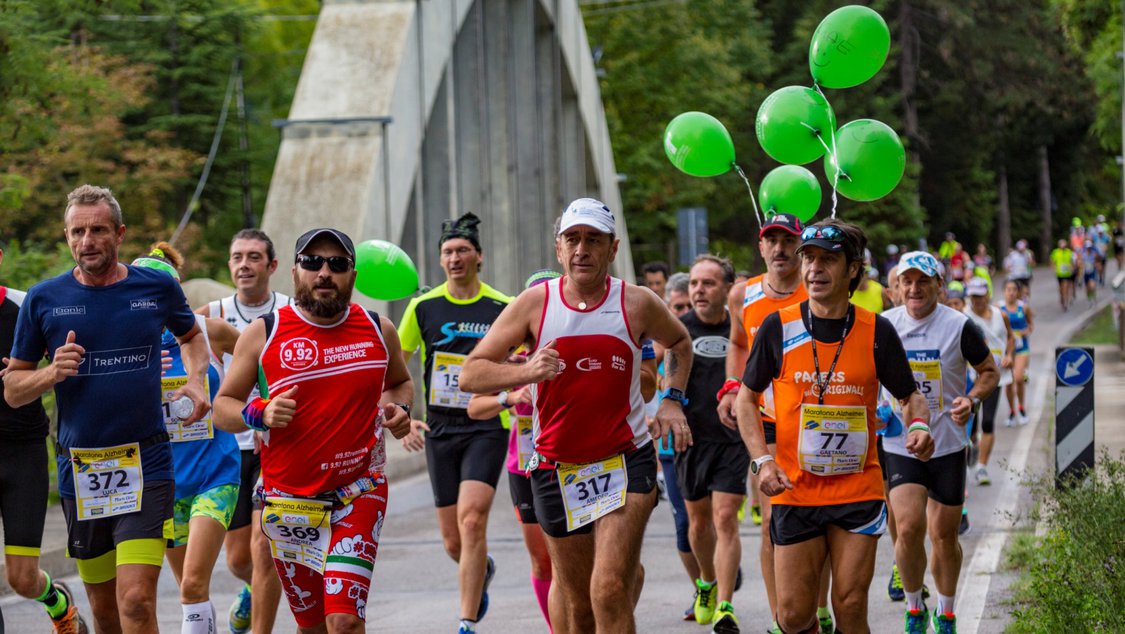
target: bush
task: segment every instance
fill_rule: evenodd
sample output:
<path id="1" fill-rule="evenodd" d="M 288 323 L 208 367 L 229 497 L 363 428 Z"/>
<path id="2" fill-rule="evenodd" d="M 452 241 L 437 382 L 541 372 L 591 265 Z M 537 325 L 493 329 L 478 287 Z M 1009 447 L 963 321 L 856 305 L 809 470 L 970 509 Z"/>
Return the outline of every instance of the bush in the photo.
<path id="1" fill-rule="evenodd" d="M 1047 632 L 1125 632 L 1125 457 L 1114 458 L 1104 449 L 1099 455 L 1092 476 L 1081 482 L 1073 481 L 1061 489 L 1055 489 L 1053 477 L 1042 477 L 1032 482 L 1031 487 L 1039 505 L 1031 517 L 1045 524 L 1046 534 L 1039 541 L 1039 548 L 1028 558 L 1014 597 L 1018 604 L 1008 631 L 1018 633 Z"/>

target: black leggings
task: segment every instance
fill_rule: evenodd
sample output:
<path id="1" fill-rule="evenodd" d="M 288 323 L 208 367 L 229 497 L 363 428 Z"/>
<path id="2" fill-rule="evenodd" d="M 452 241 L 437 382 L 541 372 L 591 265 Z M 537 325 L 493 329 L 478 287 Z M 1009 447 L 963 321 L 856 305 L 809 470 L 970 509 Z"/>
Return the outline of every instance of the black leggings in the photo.
<path id="1" fill-rule="evenodd" d="M 982 402 L 980 418 L 981 422 L 981 433 L 990 434 L 994 432 L 995 419 L 1000 399 L 1000 395 L 1003 389 L 998 387 Z"/>

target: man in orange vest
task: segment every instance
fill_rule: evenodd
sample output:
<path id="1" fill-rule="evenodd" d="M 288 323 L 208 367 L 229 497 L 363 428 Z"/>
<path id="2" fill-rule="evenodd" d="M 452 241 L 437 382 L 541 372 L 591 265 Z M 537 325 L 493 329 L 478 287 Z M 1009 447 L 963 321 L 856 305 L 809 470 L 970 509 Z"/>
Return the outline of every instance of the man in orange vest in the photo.
<path id="1" fill-rule="evenodd" d="M 934 451 L 925 399 L 918 393 L 900 338 L 887 320 L 848 302 L 863 273 L 863 251 L 867 240 L 858 227 L 833 219 L 804 228 L 797 252 L 801 258 L 801 275 L 809 300 L 782 309 L 764 319 L 755 337 L 736 403 L 737 420 L 763 493 L 771 497 L 773 507 L 770 527 L 778 602 L 776 617 L 781 632 L 816 632 L 816 588 L 826 559 L 832 563 L 834 619 L 840 631 L 867 631 L 867 593 L 873 576 L 877 539 L 886 529 L 886 504 L 876 449 L 877 406 L 880 383 L 902 404 L 910 424 L 906 446 L 923 461 Z M 760 396 L 772 385 L 776 422 L 776 457 L 768 451 L 759 410 Z"/>

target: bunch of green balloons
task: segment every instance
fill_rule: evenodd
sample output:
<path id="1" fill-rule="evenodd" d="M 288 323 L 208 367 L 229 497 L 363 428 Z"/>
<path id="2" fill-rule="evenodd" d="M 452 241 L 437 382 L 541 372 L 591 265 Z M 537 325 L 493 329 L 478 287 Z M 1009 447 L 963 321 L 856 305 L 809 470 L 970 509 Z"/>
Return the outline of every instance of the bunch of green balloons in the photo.
<path id="1" fill-rule="evenodd" d="M 356 264 L 357 276 L 355 286 L 362 294 L 377 300 L 392 301 L 409 297 L 419 289 L 419 277 L 415 265 L 409 256 L 397 245 L 381 240 L 368 240 L 356 245 Z"/>

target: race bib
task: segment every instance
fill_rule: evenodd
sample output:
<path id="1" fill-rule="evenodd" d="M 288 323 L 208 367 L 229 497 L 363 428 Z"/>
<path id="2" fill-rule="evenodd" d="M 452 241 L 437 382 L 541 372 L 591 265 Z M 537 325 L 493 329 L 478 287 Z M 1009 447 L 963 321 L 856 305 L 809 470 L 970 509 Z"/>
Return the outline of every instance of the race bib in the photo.
<path id="1" fill-rule="evenodd" d="M 532 416 L 516 416 L 517 432 L 517 446 L 519 465 L 519 471 L 523 472 L 527 471 L 528 463 L 535 451 L 533 435 L 533 421 Z"/>
<path id="2" fill-rule="evenodd" d="M 586 525 L 615 510 L 624 506 L 628 479 L 623 454 L 605 460 L 582 464 L 557 463 L 557 473 L 567 518 L 567 530 L 572 531 Z"/>
<path id="3" fill-rule="evenodd" d="M 907 352 L 908 361 L 913 373 L 917 389 L 926 400 L 929 411 L 933 414 L 939 413 L 943 410 L 942 373 L 939 350 L 913 350 Z M 894 403 L 896 412 L 901 412 L 901 406 L 896 399 Z"/>
<path id="4" fill-rule="evenodd" d="M 135 512 L 141 510 L 141 497 L 143 482 L 139 442 L 114 447 L 95 449 L 70 449 L 77 506 L 77 517 L 79 521 L 96 519 Z"/>
<path id="5" fill-rule="evenodd" d="M 160 380 L 162 397 L 161 404 L 165 428 L 172 442 L 182 442 L 211 439 L 214 435 L 210 409 L 202 419 L 188 425 L 172 411 L 172 394 L 186 384 L 188 377 L 165 377 Z M 210 395 L 209 379 L 205 378 L 204 385 L 205 393 Z"/>
<path id="6" fill-rule="evenodd" d="M 801 409 L 801 430 L 798 440 L 798 456 L 800 468 L 804 471 L 823 476 L 857 473 L 863 471 L 868 449 L 868 429 L 865 406 L 845 406 L 804 404 Z"/>
<path id="7" fill-rule="evenodd" d="M 437 352 L 434 356 L 428 405 L 450 408 L 467 409 L 471 395 L 459 389 L 459 376 L 467 355 L 442 352 Z"/>
<path id="8" fill-rule="evenodd" d="M 330 516 L 332 503 L 325 501 L 308 499 L 267 496 L 262 515 L 262 528 L 269 539 L 272 557 L 280 561 L 300 564 L 320 573 L 324 572 L 325 558 L 330 544 L 331 532 Z"/>

